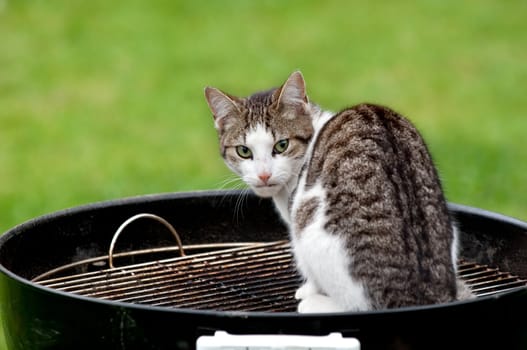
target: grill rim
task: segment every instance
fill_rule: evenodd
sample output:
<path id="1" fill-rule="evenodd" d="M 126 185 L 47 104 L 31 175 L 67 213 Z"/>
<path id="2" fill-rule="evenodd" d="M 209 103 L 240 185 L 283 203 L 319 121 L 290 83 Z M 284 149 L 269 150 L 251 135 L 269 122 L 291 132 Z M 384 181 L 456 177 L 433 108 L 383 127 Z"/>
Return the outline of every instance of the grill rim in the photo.
<path id="1" fill-rule="evenodd" d="M 183 200 L 197 197 L 201 197 L 205 199 L 218 197 L 239 196 L 243 193 L 239 190 L 197 190 L 199 191 L 152 194 L 142 195 L 95 202 L 64 209 L 49 213 L 30 219 L 15 226 L 0 235 L 0 247 L 4 246 L 9 240 L 26 230 L 46 223 L 65 216 L 69 216 L 89 211 L 100 209 L 105 209 L 112 206 L 131 205 L 138 205 L 142 204 L 146 201 L 158 201 Z M 527 236 L 527 223 L 516 218 L 499 213 L 480 208 L 458 203 L 448 202 L 448 208 L 454 215 L 461 213 L 473 216 L 480 216 L 512 226 L 518 227 L 524 230 Z M 0 272 L 9 271 L 1 262 L 0 264 Z"/>

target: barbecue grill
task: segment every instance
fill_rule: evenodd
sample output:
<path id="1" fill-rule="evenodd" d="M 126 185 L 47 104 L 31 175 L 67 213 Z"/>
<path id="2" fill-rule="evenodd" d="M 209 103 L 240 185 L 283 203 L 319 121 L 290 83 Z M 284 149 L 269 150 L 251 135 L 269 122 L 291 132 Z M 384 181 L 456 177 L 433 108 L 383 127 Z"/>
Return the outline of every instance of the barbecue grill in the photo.
<path id="1" fill-rule="evenodd" d="M 401 349 L 474 347 L 527 348 L 527 322 L 523 316 L 527 310 L 527 223 L 479 209 L 452 204 L 450 208 L 461 227 L 461 259 L 458 263 L 459 274 L 477 295 L 475 299 L 444 304 L 374 311 L 311 315 L 297 314 L 294 293 L 301 281 L 295 269 L 287 234 L 270 201 L 249 196 L 241 214 L 233 212 L 241 192 L 217 191 L 144 196 L 87 205 L 37 218 L 10 230 L 0 238 L 0 272 L 2 316 L 10 349 L 102 348 L 111 349 L 194 349 L 198 337 L 220 330 L 235 334 L 291 334 L 324 335 L 335 332 L 359 339 L 362 349 L 392 348 Z"/>

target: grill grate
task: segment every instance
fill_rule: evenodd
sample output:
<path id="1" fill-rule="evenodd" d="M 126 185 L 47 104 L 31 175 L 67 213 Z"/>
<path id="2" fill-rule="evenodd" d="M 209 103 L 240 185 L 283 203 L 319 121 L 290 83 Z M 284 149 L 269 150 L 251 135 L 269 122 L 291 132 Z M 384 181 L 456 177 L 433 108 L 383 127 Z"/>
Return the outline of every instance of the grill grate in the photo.
<path id="1" fill-rule="evenodd" d="M 95 298 L 131 303 L 166 307 L 233 311 L 295 311 L 297 303 L 293 296 L 301 281 L 295 269 L 290 246 L 286 240 L 268 243 L 252 243 L 237 248 L 223 249 L 197 254 L 116 268 L 52 278 L 48 278 L 35 281 L 44 286 L 62 291 Z M 477 296 L 486 296 L 510 290 L 527 285 L 527 281 L 498 269 L 470 262 L 460 261 L 458 268 L 459 275 L 470 287 Z"/>

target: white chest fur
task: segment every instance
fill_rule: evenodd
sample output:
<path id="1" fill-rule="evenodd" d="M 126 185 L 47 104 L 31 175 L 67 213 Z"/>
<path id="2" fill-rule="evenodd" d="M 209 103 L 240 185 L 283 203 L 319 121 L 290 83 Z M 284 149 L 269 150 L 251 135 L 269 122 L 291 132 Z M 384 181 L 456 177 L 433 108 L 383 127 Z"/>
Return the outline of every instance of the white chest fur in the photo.
<path id="1" fill-rule="evenodd" d="M 292 246 L 298 269 L 307 282 L 297 291 L 296 298 L 301 299 L 298 310 L 302 312 L 333 312 L 351 310 L 371 310 L 371 304 L 362 284 L 351 277 L 350 270 L 353 265 L 353 258 L 349 253 L 342 238 L 326 231 L 325 226 L 327 221 L 326 212 L 326 191 L 320 183 L 307 187 L 305 172 L 299 179 L 292 199 L 287 192 L 274 197 L 275 205 L 289 227 Z M 315 140 L 321 128 L 330 118 L 332 114 L 322 114 L 315 124 Z M 306 216 L 303 206 L 310 201 L 316 203 L 315 209 Z M 314 141 L 308 148 L 306 161 L 309 161 Z"/>

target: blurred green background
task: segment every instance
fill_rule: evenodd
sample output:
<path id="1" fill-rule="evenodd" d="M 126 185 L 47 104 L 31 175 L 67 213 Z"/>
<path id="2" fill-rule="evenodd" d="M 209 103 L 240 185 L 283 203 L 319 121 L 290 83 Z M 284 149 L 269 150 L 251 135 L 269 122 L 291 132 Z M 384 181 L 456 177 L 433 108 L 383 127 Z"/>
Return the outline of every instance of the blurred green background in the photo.
<path id="1" fill-rule="evenodd" d="M 293 70 L 301 69 L 306 79 L 310 98 L 326 109 L 335 110 L 364 101 L 386 104 L 409 117 L 420 128 L 435 158 L 449 200 L 527 220 L 527 149 L 525 142 L 527 107 L 527 2 L 523 0 L 493 1 L 478 0 L 378 1 L 162 1 L 0 0 L 0 233 L 35 216 L 91 202 L 145 194 L 219 188 L 230 174 L 219 157 L 215 130 L 203 96 L 203 88 L 209 84 L 240 96 L 281 84 Z"/>

